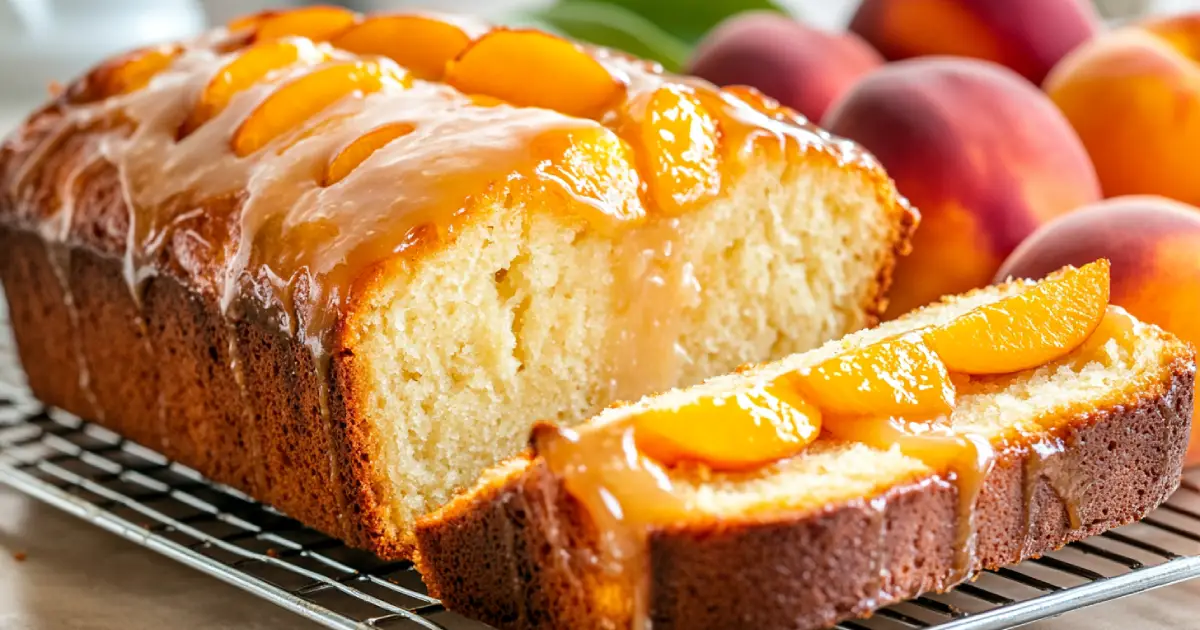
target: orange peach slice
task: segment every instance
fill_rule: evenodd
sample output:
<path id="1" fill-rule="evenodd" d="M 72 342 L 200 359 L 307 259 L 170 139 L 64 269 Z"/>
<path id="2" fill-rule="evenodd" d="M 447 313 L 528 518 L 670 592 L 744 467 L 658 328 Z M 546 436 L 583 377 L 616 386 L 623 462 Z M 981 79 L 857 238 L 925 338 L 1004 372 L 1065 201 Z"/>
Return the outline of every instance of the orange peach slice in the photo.
<path id="1" fill-rule="evenodd" d="M 462 92 L 487 94 L 516 105 L 551 109 L 571 116 L 596 117 L 623 95 L 624 86 L 600 63 L 575 43 L 541 31 L 497 28 L 471 43 L 459 56 L 447 65 L 445 81 Z"/>
<path id="2" fill-rule="evenodd" d="M 646 108 L 641 126 L 640 141 L 644 147 L 651 195 L 659 212 L 671 215 L 680 214 L 691 205 L 716 193 L 720 185 L 720 157 L 718 153 L 717 122 L 700 101 L 682 86 L 667 85 L 659 88 L 652 94 Z"/>
<path id="3" fill-rule="evenodd" d="M 371 62 L 343 62 L 321 67 L 280 87 L 269 96 L 246 118 L 235 132 L 232 142 L 234 153 L 243 157 L 258 150 L 283 133 L 295 127 L 348 95 L 376 92 L 388 84 L 404 85 L 408 79 L 398 68 Z"/>
<path id="4" fill-rule="evenodd" d="M 687 461 L 702 463 L 715 470 L 743 470 L 760 466 L 796 454 L 817 438 L 821 427 L 821 412 L 789 388 L 769 385 L 752 387 L 735 392 L 703 397 L 673 409 L 653 409 L 634 417 L 634 440 L 640 452 L 668 466 Z"/>
<path id="5" fill-rule="evenodd" d="M 909 335 L 886 340 L 846 352 L 811 367 L 784 376 L 782 380 L 790 380 L 806 398 L 828 415 L 847 416 L 907 416 L 915 418 L 928 418 L 950 413 L 954 405 L 955 389 L 945 365 L 934 352 L 917 337 Z"/>
<path id="6" fill-rule="evenodd" d="M 332 6 L 318 5 L 265 15 L 261 15 L 249 22 L 249 26 L 257 26 L 254 39 L 261 41 L 290 36 L 303 37 L 316 41 L 326 41 L 349 29 L 358 19 L 358 14 L 347 9 Z"/>
<path id="7" fill-rule="evenodd" d="M 440 80 L 445 73 L 446 64 L 453 59 L 469 45 L 472 38 L 457 25 L 431 17 L 418 15 L 372 16 L 331 40 L 332 45 L 354 53 L 386 56 L 412 72 L 418 79 Z"/>
<path id="8" fill-rule="evenodd" d="M 315 64 L 327 59 L 328 55 L 308 41 L 300 39 L 264 42 L 251 46 L 219 70 L 206 86 L 183 128 L 183 134 L 189 133 L 220 113 L 235 95 L 262 80 L 273 72 L 300 62 L 307 64 Z"/>
<path id="9" fill-rule="evenodd" d="M 1103 319 L 1109 302 L 1110 268 L 1108 260 L 1102 259 L 1077 269 L 1068 267 L 1058 275 L 1042 281 L 1021 293 L 972 310 L 948 323 L 930 330 L 925 335 L 926 341 L 951 371 L 972 374 L 1002 374 L 1036 367 L 1062 357 L 1084 343 Z"/>
<path id="10" fill-rule="evenodd" d="M 379 126 L 357 138 L 341 149 L 329 163 L 326 168 L 323 179 L 323 186 L 329 186 L 335 184 L 343 179 L 363 162 L 381 148 L 398 138 L 412 132 L 415 128 L 412 124 L 405 122 L 394 122 Z"/>
<path id="11" fill-rule="evenodd" d="M 225 26 L 228 31 L 234 32 L 254 29 L 267 20 L 278 16 L 285 11 L 274 9 L 269 9 L 236 17 L 227 22 Z"/>
<path id="12" fill-rule="evenodd" d="M 592 224 L 613 227 L 639 222 L 646 216 L 639 197 L 641 182 L 636 169 L 634 151 L 615 133 L 599 124 L 575 129 L 551 130 L 535 139 L 532 148 L 539 161 L 536 171 L 540 178 L 558 183 L 571 198 L 581 202 L 577 207 L 584 208 L 591 219 L 602 218 L 602 222 Z"/>
<path id="13" fill-rule="evenodd" d="M 183 50 L 177 45 L 163 46 L 136 50 L 125 54 L 93 70 L 86 79 L 71 89 L 70 97 L 73 101 L 84 102 L 137 91 L 145 87 L 158 74 L 170 66 Z"/>

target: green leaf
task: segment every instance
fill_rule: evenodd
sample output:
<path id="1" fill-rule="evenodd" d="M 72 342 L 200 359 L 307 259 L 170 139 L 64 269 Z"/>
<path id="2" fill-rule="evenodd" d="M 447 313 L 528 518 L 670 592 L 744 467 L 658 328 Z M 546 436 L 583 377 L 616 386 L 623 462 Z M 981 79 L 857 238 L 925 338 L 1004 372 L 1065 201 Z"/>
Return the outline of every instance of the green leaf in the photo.
<path id="1" fill-rule="evenodd" d="M 510 23 L 539 26 L 583 41 L 624 51 L 637 56 L 659 62 L 669 71 L 679 71 L 686 62 L 691 47 L 637 13 L 613 3 L 578 0 L 570 0 L 544 9 L 523 13 L 513 18 Z"/>
<path id="2" fill-rule="evenodd" d="M 688 45 L 694 45 L 711 29 L 726 18 L 737 13 L 754 10 L 785 11 L 773 0 L 608 0 L 609 3 L 639 15 Z M 566 5 L 577 4 L 576 0 L 560 0 L 560 4 Z"/>

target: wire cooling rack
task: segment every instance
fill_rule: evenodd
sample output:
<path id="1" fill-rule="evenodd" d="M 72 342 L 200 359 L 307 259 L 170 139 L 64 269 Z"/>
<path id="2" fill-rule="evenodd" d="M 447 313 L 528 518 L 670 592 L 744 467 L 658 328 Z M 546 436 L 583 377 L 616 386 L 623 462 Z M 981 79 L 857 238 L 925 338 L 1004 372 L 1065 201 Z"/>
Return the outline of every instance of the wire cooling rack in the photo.
<path id="1" fill-rule="evenodd" d="M 19 387 L 5 387 L 2 379 L 14 366 L 0 310 L 0 481 L 112 532 L 250 592 L 330 628 L 481 630 L 487 627 L 447 611 L 427 593 L 410 562 L 387 563 L 309 529 L 233 489 L 209 481 L 196 472 L 122 438 L 108 430 L 53 409 L 45 409 Z M 928 595 L 878 611 L 873 618 L 841 624 L 843 630 L 900 630 L 910 628 L 937 628 L 941 630 L 987 630 L 1012 627 L 1200 575 L 1200 475 L 1198 471 L 1170 501 L 1142 522 L 1112 531 L 1013 567 L 985 573 L 949 593 Z"/>

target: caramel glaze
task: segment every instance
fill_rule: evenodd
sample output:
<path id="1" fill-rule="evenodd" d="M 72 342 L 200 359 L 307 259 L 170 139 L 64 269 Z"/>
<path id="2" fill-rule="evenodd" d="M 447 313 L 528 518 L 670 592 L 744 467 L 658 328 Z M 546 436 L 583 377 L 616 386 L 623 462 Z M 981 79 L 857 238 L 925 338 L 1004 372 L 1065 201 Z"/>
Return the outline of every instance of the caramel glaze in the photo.
<path id="1" fill-rule="evenodd" d="M 646 167 L 611 154 L 592 163 L 592 139 L 610 132 L 621 134 L 636 122 L 638 103 L 660 86 L 671 83 L 688 87 L 719 124 L 720 189 L 725 191 L 757 153 L 795 155 L 817 151 L 869 171 L 881 172 L 874 160 L 852 143 L 833 138 L 797 115 L 761 99 L 719 90 L 700 80 L 664 75 L 658 66 L 600 49 L 588 49 L 624 87 L 624 97 L 594 121 L 565 116 L 549 110 L 498 105 L 432 81 L 388 82 L 378 92 L 350 94 L 243 159 L 230 150 L 234 131 L 276 88 L 314 69 L 301 63 L 272 74 L 232 98 L 224 110 L 195 129 L 181 133 L 205 85 L 252 40 L 246 32 L 217 31 L 169 48 L 170 64 L 140 89 L 103 98 L 104 66 L 73 85 L 4 142 L 2 191 L 18 219 L 56 244 L 72 239 L 73 206 L 62 202 L 94 165 L 112 165 L 118 174 L 128 218 L 122 265 L 131 293 L 139 304 L 146 279 L 167 272 L 219 304 L 227 318 L 230 369 L 242 390 L 246 418 L 254 419 L 234 330 L 236 320 L 253 317 L 300 339 L 313 352 L 320 391 L 320 413 L 329 432 L 329 364 L 339 321 L 347 315 L 355 292 L 381 264 L 407 261 L 420 249 L 450 242 L 478 208 L 517 190 L 560 202 L 555 210 L 615 239 L 629 261 L 614 272 L 613 292 L 624 321 L 607 362 L 613 396 L 631 398 L 675 382 L 681 358 L 676 350 L 681 311 L 698 301 L 701 290 L 683 253 L 676 219 L 650 203 Z M 410 123 L 414 130 L 382 147 L 339 182 L 323 187 L 322 170 L 337 151 L 368 131 L 392 121 Z M 78 140 L 79 167 L 54 183 L 59 203 L 35 202 L 47 161 Z M 362 58 L 319 43 L 329 54 L 326 64 Z M 87 366 L 80 360 L 80 389 L 91 393 Z M 334 484 L 340 476 L 331 451 L 330 472 Z M 63 299 L 79 324 L 68 290 Z"/>
<path id="2" fill-rule="evenodd" d="M 628 615 L 635 630 L 653 627 L 649 588 L 648 537 L 656 527 L 685 523 L 694 509 L 675 489 L 669 470 L 636 450 L 632 415 L 622 415 L 578 431 L 545 424 L 536 426 L 530 442 L 533 450 L 592 518 L 596 533 L 595 564 L 630 595 Z M 954 427 L 949 419 L 861 418 L 824 418 L 822 439 L 862 443 L 880 450 L 894 449 L 921 462 L 936 472 L 919 483 L 943 484 L 954 488 L 958 498 L 957 533 L 954 570 L 945 583 L 947 587 L 966 580 L 977 570 L 975 503 L 996 460 L 997 450 L 988 436 Z M 1034 492 L 1042 479 L 1060 496 L 1072 528 L 1083 526 L 1078 510 L 1087 483 L 1059 461 L 1067 445 L 1059 436 L 1024 432 L 1002 439 L 1002 444 L 1031 450 L 1033 457 L 1027 458 L 1024 493 L 1027 541 L 1036 515 L 1031 513 Z M 1112 342 L 1128 347 L 1142 325 L 1118 307 L 1111 307 L 1091 337 L 1067 359 L 1077 369 L 1093 361 L 1106 361 L 1106 346 Z M 888 501 L 881 495 L 863 499 L 878 517 L 881 538 Z M 953 373 L 955 382 L 969 383 L 970 377 Z M 887 564 L 879 557 L 876 566 Z"/>

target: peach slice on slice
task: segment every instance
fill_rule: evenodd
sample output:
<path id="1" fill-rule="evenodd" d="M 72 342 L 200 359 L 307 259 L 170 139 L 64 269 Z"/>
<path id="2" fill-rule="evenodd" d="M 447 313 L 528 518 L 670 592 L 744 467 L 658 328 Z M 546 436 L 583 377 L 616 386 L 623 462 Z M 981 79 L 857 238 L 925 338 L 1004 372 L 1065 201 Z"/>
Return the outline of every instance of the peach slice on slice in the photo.
<path id="1" fill-rule="evenodd" d="M 326 41 L 344 32 L 359 20 L 358 14 L 345 8 L 322 5 L 317 5 L 269 14 L 261 15 L 249 22 L 248 26 L 256 26 L 255 39 L 261 41 L 276 39 L 289 36 L 303 37 L 316 41 Z"/>
<path id="2" fill-rule="evenodd" d="M 810 367 L 785 375 L 781 380 L 790 380 L 806 398 L 829 416 L 902 416 L 925 418 L 951 413 L 954 405 L 955 389 L 945 365 L 933 351 L 915 335 L 905 335 L 847 351 Z"/>
<path id="3" fill-rule="evenodd" d="M 622 96 L 625 87 L 603 65 L 574 42 L 540 31 L 497 28 L 474 41 L 447 65 L 445 82 L 467 94 L 483 93 L 517 105 L 550 109 L 572 116 L 595 117 Z"/>
<path id="4" fill-rule="evenodd" d="M 718 153 L 718 123 L 706 108 L 686 87 L 674 85 L 666 85 L 657 89 L 649 98 L 640 127 L 640 139 L 648 169 L 649 189 L 658 211 L 670 215 L 680 214 L 691 205 L 716 193 L 720 185 L 720 157 Z"/>
<path id="5" fill-rule="evenodd" d="M 339 151 L 326 167 L 323 178 L 323 186 L 329 186 L 335 184 L 343 179 L 364 161 L 384 146 L 398 138 L 412 132 L 415 128 L 411 123 L 403 122 L 392 122 L 377 127 L 356 138 Z"/>
<path id="6" fill-rule="evenodd" d="M 736 391 L 702 397 L 672 409 L 651 409 L 633 418 L 634 438 L 640 452 L 668 466 L 686 461 L 702 463 L 715 470 L 743 470 L 764 465 L 798 453 L 819 436 L 821 425 L 821 411 L 790 388 L 770 384 L 750 386 Z"/>
<path id="7" fill-rule="evenodd" d="M 220 113 L 235 95 L 267 77 L 271 73 L 300 62 L 310 65 L 325 61 L 329 55 L 308 41 L 301 39 L 262 42 L 251 46 L 219 70 L 206 86 L 183 128 L 182 132 L 186 135 Z"/>
<path id="8" fill-rule="evenodd" d="M 419 79 L 438 80 L 444 76 L 446 64 L 469 45 L 471 38 L 460 26 L 433 17 L 413 14 L 373 16 L 352 27 L 332 40 L 331 45 L 358 54 L 374 54 L 388 57 L 409 70 Z"/>
<path id="9" fill-rule="evenodd" d="M 1109 302 L 1110 268 L 1108 260 L 1102 259 L 1077 269 L 1067 268 L 1016 295 L 974 309 L 946 324 L 930 329 L 925 335 L 926 341 L 951 371 L 972 374 L 1002 374 L 1033 368 L 1062 357 L 1084 343 L 1103 319 Z"/>
<path id="10" fill-rule="evenodd" d="M 283 85 L 270 94 L 241 124 L 233 135 L 232 148 L 237 155 L 243 157 L 258 150 L 283 133 L 295 127 L 348 95 L 376 92 L 388 84 L 407 85 L 408 77 L 396 66 L 360 61 L 337 63 L 320 67 Z"/>

